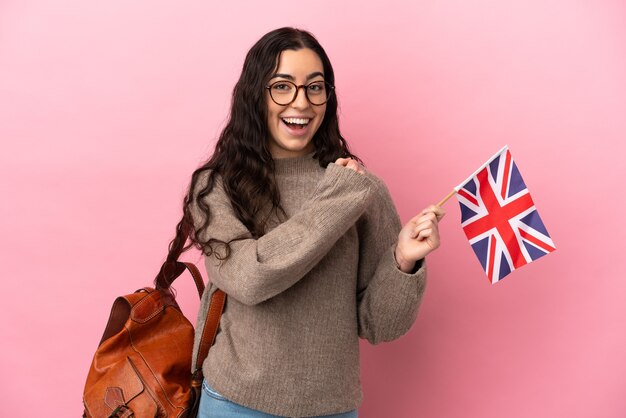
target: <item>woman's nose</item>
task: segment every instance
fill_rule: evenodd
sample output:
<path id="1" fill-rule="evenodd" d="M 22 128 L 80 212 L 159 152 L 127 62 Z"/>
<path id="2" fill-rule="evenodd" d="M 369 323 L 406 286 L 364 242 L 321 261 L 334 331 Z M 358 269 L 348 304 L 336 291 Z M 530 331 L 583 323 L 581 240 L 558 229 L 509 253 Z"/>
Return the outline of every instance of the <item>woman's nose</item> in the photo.
<path id="1" fill-rule="evenodd" d="M 296 108 L 305 108 L 309 106 L 309 102 L 307 97 L 306 96 L 306 87 L 304 86 L 300 86 L 297 90 L 295 99 L 292 103 L 292 106 Z"/>

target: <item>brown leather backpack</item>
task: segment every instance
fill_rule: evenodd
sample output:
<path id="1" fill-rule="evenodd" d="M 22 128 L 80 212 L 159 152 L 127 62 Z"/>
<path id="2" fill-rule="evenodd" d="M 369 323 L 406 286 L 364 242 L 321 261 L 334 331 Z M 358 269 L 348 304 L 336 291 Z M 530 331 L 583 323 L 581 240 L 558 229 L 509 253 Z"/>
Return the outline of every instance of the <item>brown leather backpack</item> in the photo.
<path id="1" fill-rule="evenodd" d="M 225 294 L 218 289 L 213 293 L 207 321 L 203 331 L 196 364 L 192 373 L 191 363 L 194 337 L 194 327 L 182 313 L 170 288 L 173 281 L 187 269 L 194 279 L 200 298 L 204 291 L 204 284 L 199 271 L 194 264 L 174 261 L 164 263 L 156 280 L 156 289 L 146 287 L 132 294 L 119 297 L 114 302 L 107 325 L 92 362 L 83 394 L 84 418 L 118 417 L 122 418 L 163 417 L 196 417 L 203 377 L 201 367 L 215 338 L 225 300 Z"/>

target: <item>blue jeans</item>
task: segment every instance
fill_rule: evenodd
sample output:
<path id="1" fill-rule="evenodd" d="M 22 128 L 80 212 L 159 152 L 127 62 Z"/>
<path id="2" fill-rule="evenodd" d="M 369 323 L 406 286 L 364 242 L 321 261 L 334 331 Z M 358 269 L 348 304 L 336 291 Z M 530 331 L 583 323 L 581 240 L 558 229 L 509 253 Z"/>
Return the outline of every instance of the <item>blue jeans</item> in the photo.
<path id="1" fill-rule="evenodd" d="M 202 390 L 199 407 L 198 418 L 278 418 L 278 416 L 269 414 L 248 408 L 230 401 L 218 393 L 204 381 L 202 385 Z M 355 410 L 350 412 L 325 416 L 323 418 L 358 418 L 357 411 Z"/>

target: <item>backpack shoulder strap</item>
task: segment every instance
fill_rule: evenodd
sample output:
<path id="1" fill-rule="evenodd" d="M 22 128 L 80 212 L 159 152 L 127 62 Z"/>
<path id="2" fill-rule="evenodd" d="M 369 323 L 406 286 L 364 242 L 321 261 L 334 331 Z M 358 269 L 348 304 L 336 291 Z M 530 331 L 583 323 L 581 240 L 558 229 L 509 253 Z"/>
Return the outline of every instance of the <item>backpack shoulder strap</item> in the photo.
<path id="1" fill-rule="evenodd" d="M 174 261 L 166 261 L 162 266 L 155 280 L 155 287 L 158 289 L 168 289 L 177 278 L 187 269 L 193 278 L 200 298 L 202 297 L 205 287 L 202 277 L 198 269 L 193 263 Z"/>
<path id="2" fill-rule="evenodd" d="M 216 289 L 213 293 L 210 304 L 209 309 L 202 333 L 196 362 L 195 369 L 201 369 L 202 364 L 207 357 L 210 347 L 213 345 L 224 307 L 226 298 L 226 294 L 221 289 Z"/>

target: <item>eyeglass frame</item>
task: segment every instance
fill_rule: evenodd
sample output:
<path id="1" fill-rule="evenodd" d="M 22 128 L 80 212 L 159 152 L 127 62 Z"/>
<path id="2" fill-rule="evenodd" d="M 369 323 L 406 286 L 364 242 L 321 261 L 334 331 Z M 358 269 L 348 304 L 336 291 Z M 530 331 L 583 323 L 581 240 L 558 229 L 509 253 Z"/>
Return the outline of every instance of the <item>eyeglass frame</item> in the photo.
<path id="1" fill-rule="evenodd" d="M 331 99 L 335 86 L 324 80 L 319 80 L 313 81 L 308 84 L 304 85 L 305 84 L 298 85 L 292 81 L 286 80 L 278 80 L 264 87 L 269 91 L 270 97 L 274 103 L 280 106 L 287 106 L 293 103 L 297 99 L 300 88 L 304 88 L 305 97 L 310 104 L 316 106 L 321 106 L 327 103 Z M 296 87 L 296 91 L 291 101 L 285 104 L 281 104 L 276 101 L 273 97 L 271 91 L 271 87 L 278 83 L 287 83 L 291 84 Z M 320 83 L 320 82 L 325 84 L 328 88 L 329 94 L 328 94 L 325 102 L 320 104 L 316 104 L 311 101 L 308 95 L 308 87 L 316 83 Z"/>

